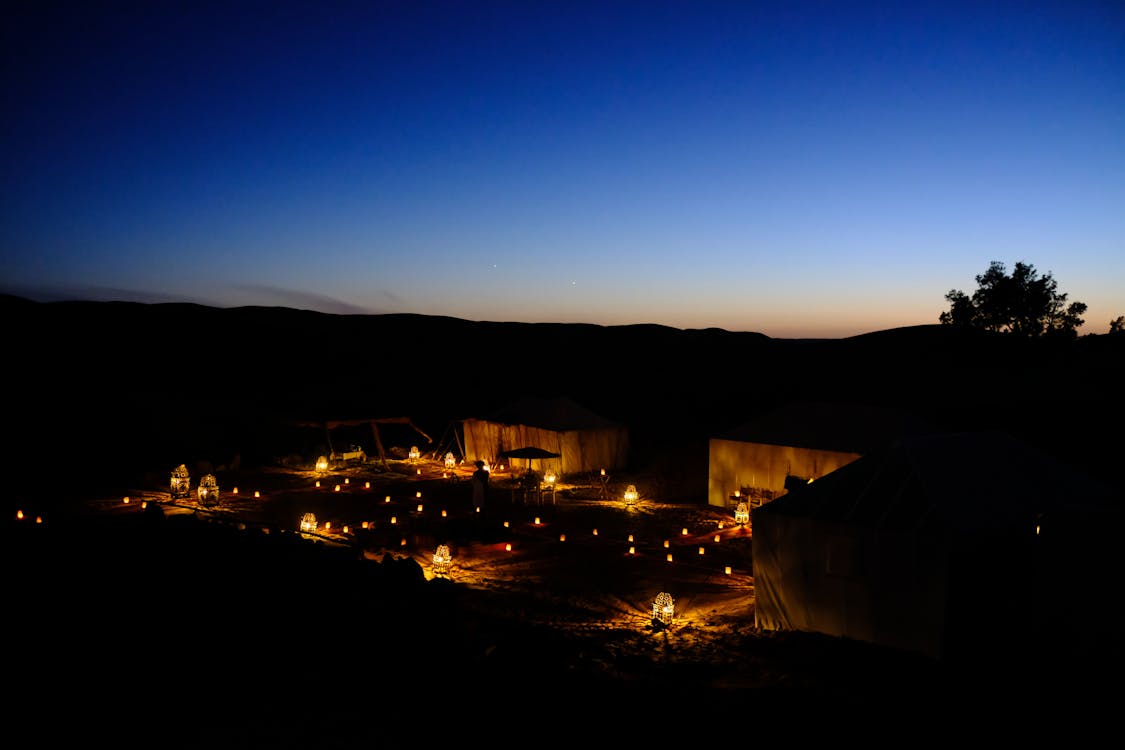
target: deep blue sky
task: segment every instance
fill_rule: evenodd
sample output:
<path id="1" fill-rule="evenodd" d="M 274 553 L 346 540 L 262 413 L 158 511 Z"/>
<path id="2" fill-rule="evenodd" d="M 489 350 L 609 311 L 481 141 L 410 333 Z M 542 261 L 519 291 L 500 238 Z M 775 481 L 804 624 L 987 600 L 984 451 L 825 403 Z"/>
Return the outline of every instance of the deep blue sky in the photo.
<path id="1" fill-rule="evenodd" d="M 411 312 L 483 320 L 658 324 L 759 331 L 775 337 L 840 336 L 936 321 L 951 288 L 971 292 L 991 261 L 1026 262 L 1055 277 L 1061 291 L 1089 305 L 1083 333 L 1102 332 L 1125 310 L 1125 2 L 1108 2 L 510 2 L 160 2 L 43 2 L 7 2 L 3 27 L 3 159 L 0 290 L 41 299 L 76 298 L 287 306 L 339 313 Z"/>

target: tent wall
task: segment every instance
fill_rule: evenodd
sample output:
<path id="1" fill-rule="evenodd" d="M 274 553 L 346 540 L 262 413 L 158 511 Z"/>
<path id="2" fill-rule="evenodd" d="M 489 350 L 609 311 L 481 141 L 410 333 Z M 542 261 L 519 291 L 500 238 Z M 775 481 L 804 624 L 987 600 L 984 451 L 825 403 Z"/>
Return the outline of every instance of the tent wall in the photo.
<path id="1" fill-rule="evenodd" d="M 755 587 L 755 624 L 764 630 L 801 630 L 868 642 L 942 658 L 945 652 L 948 564 L 940 545 L 919 544 L 918 539 L 835 523 L 757 511 L 753 513 L 754 542 L 752 552 Z"/>
<path id="2" fill-rule="evenodd" d="M 861 454 L 826 450 L 713 438 L 709 444 L 708 501 L 710 505 L 727 508 L 732 506 L 731 496 L 736 489 L 752 487 L 770 491 L 776 496 L 783 493 L 786 475 L 817 479 L 859 458 Z"/>
<path id="3" fill-rule="evenodd" d="M 482 458 L 494 466 L 504 461 L 500 457 L 500 452 L 525 447 L 538 447 L 561 455 L 558 459 L 530 459 L 531 468 L 539 472 L 549 467 L 563 476 L 607 469 L 617 469 L 625 466 L 628 455 L 627 427 L 619 427 L 559 431 L 524 425 L 504 424 L 481 419 L 466 419 L 463 423 L 465 457 L 468 463 Z M 517 468 L 527 466 L 528 460 L 514 459 Z"/>

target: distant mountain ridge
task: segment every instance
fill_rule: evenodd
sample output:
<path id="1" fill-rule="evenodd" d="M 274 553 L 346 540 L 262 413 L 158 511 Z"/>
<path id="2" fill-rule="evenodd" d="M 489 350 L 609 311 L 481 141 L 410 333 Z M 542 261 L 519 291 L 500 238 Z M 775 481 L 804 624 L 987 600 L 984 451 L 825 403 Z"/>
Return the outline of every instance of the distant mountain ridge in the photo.
<path id="1" fill-rule="evenodd" d="M 1119 337 L 1091 336 L 1068 342 L 1029 341 L 935 324 L 899 328 L 840 339 L 776 339 L 757 333 L 647 325 L 599 326 L 591 324 L 484 322 L 415 314 L 342 315 L 280 307 L 215 308 L 190 303 L 40 302 L 0 295 L 0 309 L 8 339 L 13 405 L 7 440 L 13 453 L 33 453 L 57 434 L 73 453 L 76 441 L 86 455 L 132 450 L 170 455 L 203 437 L 250 458 L 249 444 L 264 442 L 283 420 L 407 416 L 439 433 L 451 421 L 480 415 L 527 395 L 566 395 L 606 418 L 628 424 L 639 454 L 666 444 L 700 443 L 780 404 L 796 400 L 860 402 L 904 409 L 950 429 L 1006 427 L 1095 467 L 1123 454 L 1120 433 L 1125 346 Z"/>

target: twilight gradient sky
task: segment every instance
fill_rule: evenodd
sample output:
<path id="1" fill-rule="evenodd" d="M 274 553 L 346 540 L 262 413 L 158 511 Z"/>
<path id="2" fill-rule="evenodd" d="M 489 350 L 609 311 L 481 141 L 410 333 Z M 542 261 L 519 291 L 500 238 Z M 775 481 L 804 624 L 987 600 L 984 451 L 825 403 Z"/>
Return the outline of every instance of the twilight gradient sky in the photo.
<path id="1" fill-rule="evenodd" d="M 26 1 L 5 3 L 3 30 L 3 149 L 0 291 L 41 299 L 186 301 L 218 306 L 276 305 L 338 313 L 413 312 L 474 320 L 717 327 L 781 337 L 836 337 L 936 321 L 951 288 L 970 292 L 991 261 L 1030 263 L 1088 308 L 1082 333 L 1102 333 L 1125 309 L 1125 4 L 1118 0 L 885 2 L 575 2 L 411 0 L 384 2 Z"/>

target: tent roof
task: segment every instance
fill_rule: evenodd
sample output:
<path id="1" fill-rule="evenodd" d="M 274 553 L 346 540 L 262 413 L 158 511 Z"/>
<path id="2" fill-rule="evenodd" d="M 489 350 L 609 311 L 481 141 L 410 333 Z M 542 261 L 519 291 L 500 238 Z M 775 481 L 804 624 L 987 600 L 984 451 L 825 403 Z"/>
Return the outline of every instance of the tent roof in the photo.
<path id="1" fill-rule="evenodd" d="M 484 417 L 488 421 L 512 425 L 522 425 L 560 431 L 613 428 L 621 426 L 596 414 L 567 397 L 541 398 L 528 396 L 493 412 Z"/>
<path id="2" fill-rule="evenodd" d="M 752 512 L 796 516 L 882 528 L 919 529 L 930 526 L 968 530 L 1000 529 L 1032 523 L 1041 514 L 1086 507 L 1113 508 L 1120 502 L 1111 488 L 1002 431 L 929 434 L 904 438 L 882 450 L 862 457 L 810 484 L 798 488 Z"/>
<path id="3" fill-rule="evenodd" d="M 899 437 L 933 432 L 933 428 L 925 421 L 911 414 L 891 409 L 861 404 L 829 402 L 797 402 L 785 405 L 716 437 L 727 440 L 865 454 L 882 447 Z"/>

